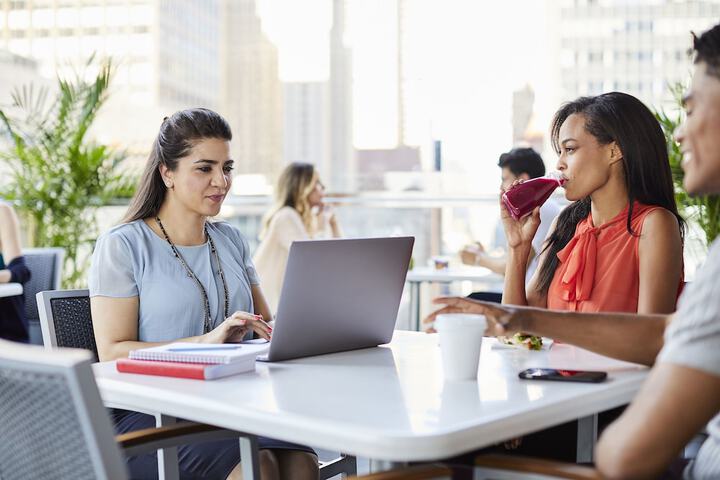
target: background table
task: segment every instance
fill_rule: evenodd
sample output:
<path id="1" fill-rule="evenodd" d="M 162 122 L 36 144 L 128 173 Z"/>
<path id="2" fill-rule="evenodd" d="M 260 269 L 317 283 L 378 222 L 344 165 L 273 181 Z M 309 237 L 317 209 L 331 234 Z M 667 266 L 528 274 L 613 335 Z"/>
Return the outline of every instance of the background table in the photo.
<path id="1" fill-rule="evenodd" d="M 482 291 L 502 293 L 504 282 L 504 277 L 493 272 L 487 268 L 481 267 L 464 266 L 462 267 L 448 268 L 439 270 L 431 267 L 417 267 L 407 272 L 406 281 L 410 287 L 410 325 L 417 331 L 421 331 L 420 305 L 421 307 L 421 283 L 448 283 L 462 281 L 469 281 L 482 283 Z"/>
<path id="2" fill-rule="evenodd" d="M 21 295 L 23 294 L 23 288 L 22 284 L 18 283 L 6 283 L 4 284 L 0 284 L 0 297 L 5 297 Z"/>
<path id="3" fill-rule="evenodd" d="M 212 381 L 202 381 L 118 373 L 113 362 L 97 363 L 94 368 L 101 395 L 108 406 L 149 411 L 327 449 L 368 458 L 396 462 L 435 460 L 457 455 L 575 419 L 590 419 L 583 422 L 586 457 L 595 439 L 594 414 L 628 403 L 638 391 L 647 370 L 637 365 L 612 360 L 572 346 L 555 344 L 550 351 L 533 352 L 516 349 L 497 349 L 495 339 L 486 338 L 483 343 L 478 381 L 443 382 L 437 336 L 413 332 L 397 331 L 391 344 L 387 346 L 276 363 L 258 363 L 254 372 Z M 607 381 L 599 384 L 586 384 L 519 380 L 517 373 L 527 367 L 547 367 L 604 370 L 609 372 Z"/>

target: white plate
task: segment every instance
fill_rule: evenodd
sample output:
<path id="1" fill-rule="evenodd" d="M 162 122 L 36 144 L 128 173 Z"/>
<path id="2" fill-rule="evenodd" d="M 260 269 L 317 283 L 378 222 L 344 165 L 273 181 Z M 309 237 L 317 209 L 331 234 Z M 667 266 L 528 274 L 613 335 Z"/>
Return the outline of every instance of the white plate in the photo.
<path id="1" fill-rule="evenodd" d="M 492 346 L 493 349 L 517 349 L 529 351 L 533 351 L 521 345 L 516 345 L 506 344 L 496 339 L 496 342 Z M 542 337 L 542 342 L 543 342 L 541 350 L 548 350 L 553 346 L 554 340 L 550 338 L 546 337 Z"/>

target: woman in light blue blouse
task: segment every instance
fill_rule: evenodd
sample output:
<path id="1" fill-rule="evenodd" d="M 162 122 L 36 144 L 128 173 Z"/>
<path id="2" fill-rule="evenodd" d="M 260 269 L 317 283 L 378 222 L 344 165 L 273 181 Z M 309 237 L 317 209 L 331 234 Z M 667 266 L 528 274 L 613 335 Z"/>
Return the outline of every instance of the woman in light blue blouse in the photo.
<path id="1" fill-rule="evenodd" d="M 176 341 L 207 343 L 237 342 L 253 333 L 269 340 L 272 329 L 263 319 L 271 319 L 245 240 L 237 229 L 224 222 L 211 222 L 208 218 L 216 216 L 231 186 L 233 161 L 230 157 L 231 131 L 226 121 L 215 112 L 205 109 L 179 111 L 163 121 L 137 192 L 122 224 L 111 229 L 98 239 L 89 276 L 92 317 L 99 357 L 103 361 L 126 357 L 130 350 Z M 233 478 L 240 473 L 238 440 L 229 439 L 179 447 L 180 475 L 185 478 Z M 280 478 L 309 479 L 318 476 L 317 457 L 311 448 L 260 437 L 260 467 L 263 480 Z M 136 412 L 115 411 L 113 415 L 117 432 L 121 433 L 154 426 L 154 417 Z M 157 471 L 156 455 L 130 457 L 128 464 L 132 478 L 154 477 Z"/>

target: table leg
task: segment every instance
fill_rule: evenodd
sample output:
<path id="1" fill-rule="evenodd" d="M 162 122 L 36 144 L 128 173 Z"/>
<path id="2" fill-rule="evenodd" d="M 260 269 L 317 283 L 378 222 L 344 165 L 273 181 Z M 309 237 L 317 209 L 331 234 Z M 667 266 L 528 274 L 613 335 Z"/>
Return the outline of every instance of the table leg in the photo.
<path id="1" fill-rule="evenodd" d="M 239 438 L 240 445 L 241 467 L 244 480 L 260 480 L 260 472 L 258 452 L 258 446 L 257 437 L 253 435 L 244 436 Z"/>
<path id="2" fill-rule="evenodd" d="M 588 463 L 593 461 L 593 453 L 598 434 L 598 415 L 594 414 L 586 417 L 580 418 L 578 421 L 576 459 L 578 463 Z"/>
<path id="3" fill-rule="evenodd" d="M 179 471 L 177 447 L 169 447 L 157 451 L 158 461 L 158 475 L 159 480 L 179 480 Z M 172 425 L 176 423 L 176 418 L 158 413 L 155 415 L 157 427 Z"/>
<path id="4" fill-rule="evenodd" d="M 420 304 L 421 304 L 420 297 L 420 292 L 421 282 L 410 282 L 410 296 L 409 315 L 410 319 L 409 324 L 409 328 L 417 331 L 421 331 Z"/>

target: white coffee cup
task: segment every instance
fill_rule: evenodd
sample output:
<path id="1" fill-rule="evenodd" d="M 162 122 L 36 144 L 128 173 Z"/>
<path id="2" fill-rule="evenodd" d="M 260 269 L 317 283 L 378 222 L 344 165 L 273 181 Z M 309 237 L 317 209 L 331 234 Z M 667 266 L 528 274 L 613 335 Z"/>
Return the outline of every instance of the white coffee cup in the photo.
<path id="1" fill-rule="evenodd" d="M 453 381 L 464 380 L 475 380 L 477 376 L 482 340 L 487 325 L 487 321 L 484 315 L 470 314 L 441 314 L 436 317 L 434 327 L 439 334 L 439 340 L 445 380 Z"/>

